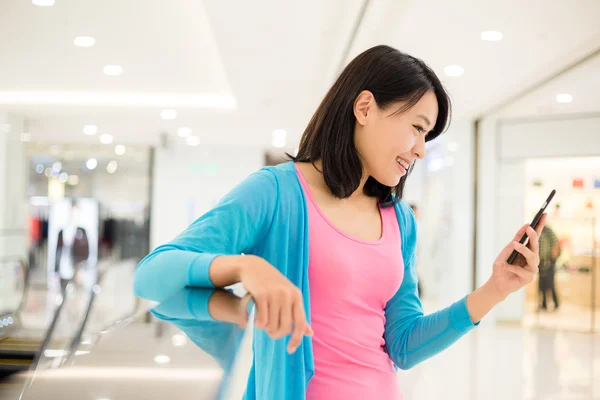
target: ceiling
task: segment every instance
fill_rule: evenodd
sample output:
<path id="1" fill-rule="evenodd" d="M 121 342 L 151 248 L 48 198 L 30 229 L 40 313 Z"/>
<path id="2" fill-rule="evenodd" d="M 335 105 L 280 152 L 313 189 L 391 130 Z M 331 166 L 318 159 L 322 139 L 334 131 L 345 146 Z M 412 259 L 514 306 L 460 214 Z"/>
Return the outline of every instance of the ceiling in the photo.
<path id="1" fill-rule="evenodd" d="M 97 124 L 100 133 L 112 133 L 117 144 L 158 144 L 161 131 L 176 137 L 177 127 L 189 126 L 205 145 L 219 144 L 269 147 L 273 129 L 286 128 L 292 149 L 319 101 L 339 71 L 339 66 L 372 45 L 386 43 L 423 59 L 437 72 L 453 96 L 457 120 L 473 119 L 600 47 L 600 1 L 582 0 L 552 4 L 539 0 L 507 0 L 500 2 L 411 0 L 399 1 L 383 0 L 371 1 L 347 57 L 342 59 L 363 0 L 284 2 L 269 0 L 258 2 L 230 2 L 188 0 L 158 1 L 133 0 L 75 1 L 57 0 L 53 7 L 37 7 L 28 0 L 3 0 L 0 6 L 3 22 L 0 26 L 0 109 L 24 115 L 33 141 L 98 143 L 98 137 L 83 136 L 83 125 Z M 575 96 L 569 112 L 598 107 L 594 94 L 583 82 L 589 82 L 581 74 L 597 76 L 598 67 L 582 67 L 582 73 L 529 99 L 527 110 L 554 112 L 555 91 L 589 90 Z M 501 42 L 483 42 L 478 35 L 484 30 L 499 30 L 505 35 Z M 442 71 L 447 64 L 461 64 L 465 70 L 463 77 L 451 78 Z M 89 49 L 73 46 L 75 36 L 93 36 L 97 43 Z M 116 77 L 103 75 L 102 68 L 108 64 L 122 65 L 124 73 Z M 174 108 L 179 112 L 176 121 L 162 121 L 159 115 L 162 108 Z"/>

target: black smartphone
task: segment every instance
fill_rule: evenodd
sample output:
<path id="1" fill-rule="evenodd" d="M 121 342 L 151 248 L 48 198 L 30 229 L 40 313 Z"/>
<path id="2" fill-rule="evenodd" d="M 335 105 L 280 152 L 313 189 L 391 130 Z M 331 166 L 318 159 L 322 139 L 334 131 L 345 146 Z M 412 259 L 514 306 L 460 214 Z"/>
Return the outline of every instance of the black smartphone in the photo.
<path id="1" fill-rule="evenodd" d="M 539 222 L 543 214 L 549 203 L 550 203 L 556 192 L 556 190 L 552 190 L 548 197 L 538 212 L 533 219 L 530 225 L 535 230 Z M 507 261 L 508 264 L 512 264 L 515 260 L 519 253 L 515 250 L 513 250 L 509 257 Z M 524 244 L 527 240 L 528 236 L 525 232 L 519 241 L 519 243 Z"/>

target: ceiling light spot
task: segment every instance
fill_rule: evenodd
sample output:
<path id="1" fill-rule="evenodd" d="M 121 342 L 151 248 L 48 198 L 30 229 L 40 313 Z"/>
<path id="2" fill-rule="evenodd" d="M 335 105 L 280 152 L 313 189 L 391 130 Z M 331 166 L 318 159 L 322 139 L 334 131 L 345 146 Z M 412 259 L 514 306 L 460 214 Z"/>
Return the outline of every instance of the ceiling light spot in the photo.
<path id="1" fill-rule="evenodd" d="M 444 68 L 444 72 L 449 76 L 454 77 L 458 77 L 463 75 L 464 73 L 464 69 L 462 66 L 458 65 L 449 65 Z"/>

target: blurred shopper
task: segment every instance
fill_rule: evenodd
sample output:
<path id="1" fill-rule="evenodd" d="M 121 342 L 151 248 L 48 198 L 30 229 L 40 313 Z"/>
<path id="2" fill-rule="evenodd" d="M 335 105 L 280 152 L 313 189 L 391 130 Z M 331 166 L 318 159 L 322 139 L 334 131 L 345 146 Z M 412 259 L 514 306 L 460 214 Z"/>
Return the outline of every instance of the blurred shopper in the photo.
<path id="1" fill-rule="evenodd" d="M 539 240 L 539 256 L 540 260 L 539 269 L 539 290 L 541 298 L 540 310 L 547 310 L 547 292 L 551 293 L 554 306 L 554 310 L 559 309 L 559 301 L 555 285 L 555 278 L 556 262 L 560 254 L 560 245 L 557 237 L 553 230 L 549 227 L 545 226 L 540 235 Z"/>
<path id="2" fill-rule="evenodd" d="M 70 280 L 74 278 L 78 264 L 88 259 L 89 255 L 89 244 L 86 230 L 80 225 L 79 216 L 80 210 L 76 203 L 72 203 L 71 210 L 68 220 L 64 227 L 59 231 L 57 243 L 55 263 L 55 271 L 59 274 L 61 285 L 63 291 Z"/>
<path id="3" fill-rule="evenodd" d="M 441 311 L 425 316 L 418 296 L 414 261 L 416 241 L 415 218 L 408 205 L 401 200 L 407 176 L 415 161 L 425 156 L 425 142 L 433 140 L 445 130 L 450 120 L 450 99 L 436 75 L 424 62 L 387 46 L 375 46 L 356 57 L 343 71 L 324 98 L 304 132 L 297 155 L 288 163 L 262 169 L 249 177 L 174 240 L 157 248 L 138 264 L 134 286 L 136 295 L 161 302 L 185 287 L 223 287 L 241 281 L 256 303 L 256 329 L 254 333 L 254 360 L 246 391 L 246 399 L 276 400 L 289 399 L 399 399 L 401 395 L 394 365 L 406 370 L 440 352 L 471 330 L 491 309 L 513 292 L 533 281 L 538 267 L 538 234 L 525 224 L 494 261 L 492 276 L 482 287 Z M 514 248 L 521 254 L 516 266 L 505 263 Z M 526 231 L 530 238 L 528 248 L 515 242 Z"/>

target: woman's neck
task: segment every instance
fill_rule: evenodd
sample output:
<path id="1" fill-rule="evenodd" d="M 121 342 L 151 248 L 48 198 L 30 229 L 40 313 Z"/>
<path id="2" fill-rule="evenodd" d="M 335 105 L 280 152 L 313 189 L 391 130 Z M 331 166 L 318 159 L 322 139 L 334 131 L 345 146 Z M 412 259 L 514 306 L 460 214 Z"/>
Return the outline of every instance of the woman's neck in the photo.
<path id="1" fill-rule="evenodd" d="M 317 187 L 319 190 L 324 191 L 332 195 L 330 190 L 326 183 L 322 172 L 323 170 L 322 162 L 319 160 L 313 164 L 309 162 L 304 164 L 309 167 L 303 170 L 306 179 L 309 185 Z M 368 175 L 364 175 L 358 187 L 347 199 L 352 200 L 364 199 L 368 197 L 364 192 L 364 187 L 366 182 L 368 178 Z M 308 171 L 308 176 L 306 176 Z"/>

